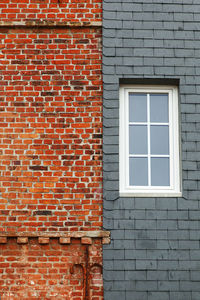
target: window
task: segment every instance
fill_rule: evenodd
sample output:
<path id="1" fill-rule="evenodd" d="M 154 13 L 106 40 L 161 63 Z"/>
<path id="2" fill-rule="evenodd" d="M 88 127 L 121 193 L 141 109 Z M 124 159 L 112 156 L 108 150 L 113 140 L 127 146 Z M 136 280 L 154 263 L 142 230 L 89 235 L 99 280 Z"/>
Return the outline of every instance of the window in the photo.
<path id="1" fill-rule="evenodd" d="M 180 170 L 179 147 L 179 131 L 178 108 L 178 91 L 177 87 L 163 86 L 122 86 L 120 89 L 120 196 L 127 196 L 155 197 L 160 196 L 181 196 L 180 187 Z"/>

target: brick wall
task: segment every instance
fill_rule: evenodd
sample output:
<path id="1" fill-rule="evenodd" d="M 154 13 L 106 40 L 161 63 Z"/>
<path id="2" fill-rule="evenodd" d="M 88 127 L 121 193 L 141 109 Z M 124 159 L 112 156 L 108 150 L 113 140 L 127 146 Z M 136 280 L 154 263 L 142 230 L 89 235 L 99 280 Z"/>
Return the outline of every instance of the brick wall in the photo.
<path id="1" fill-rule="evenodd" d="M 29 28 L 0 28 L 0 45 L 1 49 L 0 78 L 0 112 L 1 159 L 0 163 L 1 175 L 1 229 L 25 231 L 44 230 L 74 230 L 97 229 L 101 228 L 102 176 L 101 150 L 102 145 L 101 136 L 102 132 L 101 117 L 102 112 L 101 103 L 101 30 L 94 28 L 69 29 L 63 28 Z"/>
<path id="2" fill-rule="evenodd" d="M 12 0 L 0 0 L 0 9 L 1 13 L 0 18 L 0 24 L 10 24 L 13 22 L 22 22 L 27 25 L 33 24 L 42 25 L 40 24 L 46 25 L 47 24 L 51 25 L 57 23 L 61 25 L 64 24 L 80 25 L 81 24 L 89 24 L 92 22 L 101 22 L 101 15 L 102 11 L 101 6 L 101 0 L 85 0 L 87 1 L 79 0 L 18 0 L 20 1 Z"/>
<path id="3" fill-rule="evenodd" d="M 85 271 L 92 262 L 93 257 L 97 257 L 97 261 L 101 266 L 102 222 L 102 87 L 101 64 L 101 0 L 90 0 L 86 1 L 46 0 L 37 1 L 33 0 L 2 0 L 0 4 L 0 172 L 0 244 L 1 262 L 0 271 L 2 275 L 0 282 L 2 299 L 82 299 L 86 286 L 80 266 L 74 268 L 74 275 L 69 271 L 73 264 L 81 263 Z M 89 292 L 95 300 L 103 298 L 101 274 L 99 273 L 90 284 Z M 62 234 L 73 234 L 68 245 L 59 242 Z M 50 240 L 45 244 L 38 242 L 38 238 L 45 238 L 45 232 Z M 80 237 L 92 239 L 89 246 L 84 245 Z M 85 255 L 87 246 L 91 249 L 87 263 Z M 21 237 L 26 239 L 20 243 Z"/>
<path id="4" fill-rule="evenodd" d="M 87 251 L 88 255 L 89 274 L 90 278 L 88 282 L 89 288 L 89 294 L 92 299 L 103 299 L 101 268 L 99 266 L 101 263 L 101 239 L 94 239 L 91 245 L 85 245 L 78 239 L 72 239 L 70 244 L 62 239 L 52 238 L 31 238 L 28 241 L 22 237 L 19 238 L 8 238 L 7 243 L 3 244 L 3 240 L 0 241 L 0 296 L 2 300 L 25 299 L 52 299 L 69 300 L 74 299 L 78 300 L 83 299 L 85 291 L 85 266 Z"/>

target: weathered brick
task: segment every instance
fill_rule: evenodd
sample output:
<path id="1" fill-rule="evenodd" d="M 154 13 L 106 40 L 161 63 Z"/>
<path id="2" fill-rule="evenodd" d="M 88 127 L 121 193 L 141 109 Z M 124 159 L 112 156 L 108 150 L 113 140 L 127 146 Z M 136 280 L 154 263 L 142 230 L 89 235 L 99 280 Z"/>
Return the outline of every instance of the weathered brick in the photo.
<path id="1" fill-rule="evenodd" d="M 48 244 L 49 242 L 49 238 L 47 237 L 39 237 L 38 239 L 38 243 L 41 244 Z"/>
<path id="2" fill-rule="evenodd" d="M 92 243 L 92 239 L 88 237 L 82 237 L 81 239 L 81 243 L 84 244 L 86 244 L 91 245 Z"/>
<path id="3" fill-rule="evenodd" d="M 28 242 L 28 237 L 18 237 L 17 239 L 17 243 L 20 244 L 27 244 Z"/>
<path id="4" fill-rule="evenodd" d="M 26 300 L 37 297 L 37 299 L 54 298 L 55 294 L 62 299 L 81 299 L 84 297 L 83 282 L 83 274 L 79 271 L 80 266 L 85 264 L 85 256 L 86 258 L 85 245 L 80 244 L 80 239 L 75 239 L 70 245 L 61 245 L 58 238 L 50 238 L 49 243 L 45 245 L 41 245 L 36 238 L 29 238 L 28 243 L 22 245 L 14 238 L 9 237 L 6 244 L 1 244 L 0 249 L 0 267 L 1 273 L 5 268 L 4 276 L 1 276 L 1 286 L 0 295 L 2 299 L 9 299 L 14 294 L 16 299 L 24 299 Z M 99 268 L 95 266 L 90 274 L 90 297 L 100 300 L 103 300 L 103 292 L 102 275 Z M 88 261 L 89 265 L 97 264 L 101 265 L 102 254 L 101 251 L 101 244 L 98 239 L 94 239 L 93 245 L 90 246 Z M 8 286 L 8 278 L 11 278 L 12 273 L 12 280 L 10 279 Z M 17 291 L 15 289 L 17 283 Z M 73 272 L 71 272 L 73 266 Z M 13 274 L 17 274 L 15 277 Z"/>
<path id="5" fill-rule="evenodd" d="M 60 244 L 70 244 L 71 242 L 71 238 L 69 237 L 65 238 L 61 237 L 59 240 Z"/>
<path id="6" fill-rule="evenodd" d="M 5 237 L 0 237 L 0 244 L 6 244 L 7 242 L 7 238 Z"/>

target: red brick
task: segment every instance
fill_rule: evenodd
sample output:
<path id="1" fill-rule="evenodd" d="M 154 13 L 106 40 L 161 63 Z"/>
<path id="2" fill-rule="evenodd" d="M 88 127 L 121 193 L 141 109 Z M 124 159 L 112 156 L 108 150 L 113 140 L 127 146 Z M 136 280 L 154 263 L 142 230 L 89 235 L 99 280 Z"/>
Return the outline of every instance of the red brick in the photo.
<path id="1" fill-rule="evenodd" d="M 6 244 L 7 242 L 7 238 L 5 237 L 0 237 L 0 244 Z"/>
<path id="2" fill-rule="evenodd" d="M 49 242 L 49 238 L 45 237 L 39 237 L 38 239 L 38 243 L 41 244 L 48 244 Z"/>
<path id="3" fill-rule="evenodd" d="M 60 244 L 70 244 L 71 242 L 71 241 L 70 237 L 65 238 L 61 237 L 59 240 Z"/>
<path id="4" fill-rule="evenodd" d="M 27 244 L 28 242 L 28 237 L 18 237 L 17 239 L 17 243 L 20 244 Z"/>
<path id="5" fill-rule="evenodd" d="M 110 242 L 110 238 L 104 237 L 102 240 L 102 244 L 109 244 Z"/>
<path id="6" fill-rule="evenodd" d="M 92 243 L 92 239 L 88 237 L 82 237 L 81 240 L 82 245 L 83 244 L 87 244 L 91 245 Z"/>

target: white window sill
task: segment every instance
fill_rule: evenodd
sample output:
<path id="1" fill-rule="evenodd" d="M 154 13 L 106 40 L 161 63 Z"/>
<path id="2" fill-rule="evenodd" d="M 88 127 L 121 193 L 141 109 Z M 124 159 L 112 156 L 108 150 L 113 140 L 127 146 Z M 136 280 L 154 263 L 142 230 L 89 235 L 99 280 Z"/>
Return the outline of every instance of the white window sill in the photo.
<path id="1" fill-rule="evenodd" d="M 129 192 L 124 191 L 126 192 L 120 192 L 120 197 L 147 197 L 145 198 L 152 197 L 182 197 L 182 193 L 180 192 L 173 192 L 175 191 L 171 192 L 168 191 L 164 192 L 151 192 L 149 191 L 145 193 L 146 192 L 127 191 Z"/>

